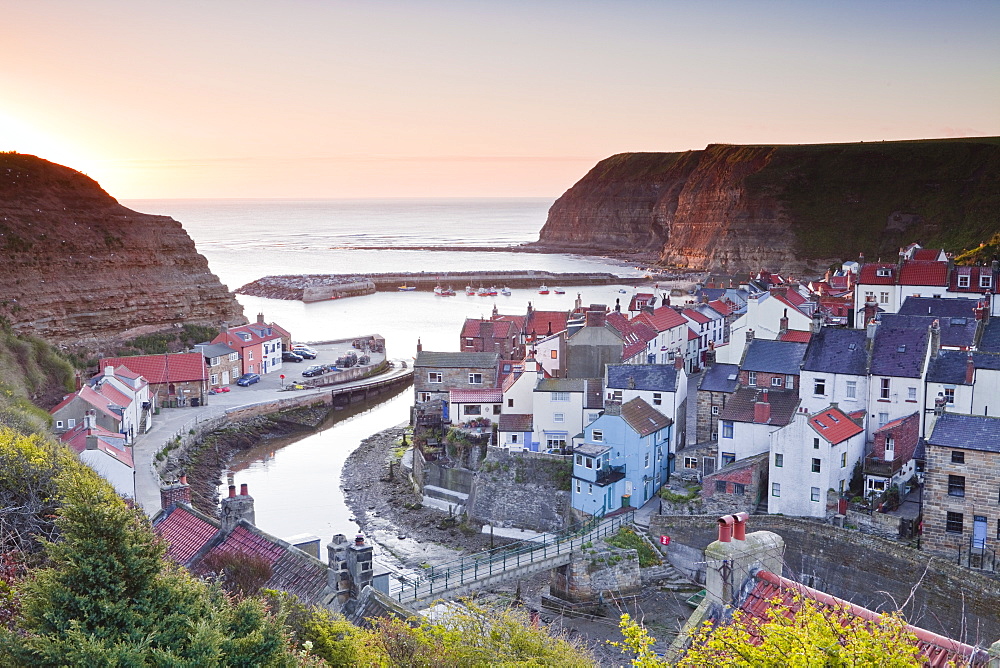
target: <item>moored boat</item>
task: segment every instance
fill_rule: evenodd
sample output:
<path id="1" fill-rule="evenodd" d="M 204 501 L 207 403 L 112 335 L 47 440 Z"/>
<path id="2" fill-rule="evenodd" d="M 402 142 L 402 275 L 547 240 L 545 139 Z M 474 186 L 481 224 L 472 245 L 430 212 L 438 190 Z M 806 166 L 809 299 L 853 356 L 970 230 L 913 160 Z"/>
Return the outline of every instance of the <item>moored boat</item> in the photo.
<path id="1" fill-rule="evenodd" d="M 549 288 L 545 285 L 544 284 L 539 288 L 538 293 L 544 295 L 549 294 Z"/>
<path id="2" fill-rule="evenodd" d="M 414 291 L 416 290 L 416 286 L 409 286 L 405 284 L 402 285 L 398 287 L 398 291 Z"/>
<path id="3" fill-rule="evenodd" d="M 488 289 L 481 285 L 477 292 L 478 296 L 488 296 L 489 294 Z"/>
<path id="4" fill-rule="evenodd" d="M 471 285 L 467 285 L 465 289 L 465 294 L 468 296 L 473 296 L 476 294 L 476 290 Z"/>
<path id="5" fill-rule="evenodd" d="M 558 287 L 556 287 L 552 290 L 554 294 L 565 294 L 565 289 Z"/>
<path id="6" fill-rule="evenodd" d="M 501 289 L 501 294 L 504 296 L 511 296 L 512 293 L 509 287 L 505 286 Z"/>

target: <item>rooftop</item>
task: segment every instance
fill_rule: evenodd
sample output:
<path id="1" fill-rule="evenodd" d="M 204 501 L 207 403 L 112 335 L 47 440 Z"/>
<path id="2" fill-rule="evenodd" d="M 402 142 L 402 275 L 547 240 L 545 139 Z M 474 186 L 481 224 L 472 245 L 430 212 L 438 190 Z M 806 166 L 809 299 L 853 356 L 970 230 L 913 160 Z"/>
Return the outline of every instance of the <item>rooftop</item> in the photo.
<path id="1" fill-rule="evenodd" d="M 837 408 L 831 406 L 818 412 L 809 418 L 809 424 L 819 435 L 832 444 L 836 445 L 864 431 L 864 429 Z"/>
<path id="2" fill-rule="evenodd" d="M 807 347 L 805 343 L 779 341 L 762 339 L 753 339 L 747 347 L 741 367 L 742 370 L 757 372 L 798 375 Z"/>
<path id="3" fill-rule="evenodd" d="M 665 416 L 640 398 L 636 398 L 621 405 L 621 416 L 630 427 L 642 436 L 648 435 L 672 425 L 674 421 Z"/>
<path id="4" fill-rule="evenodd" d="M 417 355 L 413 366 L 431 368 L 496 368 L 501 356 L 497 353 L 461 352 L 443 352 L 419 351 Z"/>
<path id="5" fill-rule="evenodd" d="M 837 373 L 861 376 L 867 374 L 867 339 L 865 330 L 845 329 L 822 327 L 811 339 L 803 360 L 803 370 L 825 373 Z"/>
<path id="6" fill-rule="evenodd" d="M 633 389 L 646 391 L 673 392 L 677 391 L 677 370 L 673 364 L 666 365 L 660 364 L 643 364 L 639 365 L 607 365 L 607 388 L 612 389 Z"/>
<path id="7" fill-rule="evenodd" d="M 870 372 L 872 376 L 889 376 L 915 378 L 920 378 L 923 370 L 924 357 L 928 346 L 929 332 L 925 329 L 902 328 L 881 324 L 877 329 L 872 349 Z"/>
<path id="8" fill-rule="evenodd" d="M 931 434 L 926 440 L 928 445 L 984 451 L 989 452 L 1000 453 L 1000 418 L 950 413 L 946 412 L 937 419 Z"/>
<path id="9" fill-rule="evenodd" d="M 729 399 L 720 414 L 719 419 L 747 423 L 755 423 L 755 403 L 763 398 L 765 392 L 770 405 L 770 415 L 766 424 L 780 426 L 788 425 L 791 421 L 799 402 L 798 394 L 793 391 L 771 391 L 749 387 L 737 389 Z"/>
<path id="10" fill-rule="evenodd" d="M 727 364 L 717 363 L 706 368 L 698 388 L 700 390 L 718 392 L 734 392 L 739 385 L 739 366 L 735 364 Z"/>

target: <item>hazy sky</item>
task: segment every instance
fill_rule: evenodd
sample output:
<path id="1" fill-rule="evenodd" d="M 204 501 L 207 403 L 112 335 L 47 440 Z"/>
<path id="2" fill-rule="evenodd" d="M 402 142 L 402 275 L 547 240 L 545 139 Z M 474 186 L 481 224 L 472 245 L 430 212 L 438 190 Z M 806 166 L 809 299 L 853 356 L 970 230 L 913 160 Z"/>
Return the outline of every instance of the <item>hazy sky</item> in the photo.
<path id="1" fill-rule="evenodd" d="M 0 0 L 0 149 L 31 153 L 83 170 L 119 199 L 153 197 L 559 196 L 601 158 L 626 151 L 682 151 L 716 143 L 812 143 L 1000 134 L 1000 1 L 885 2 L 840 0 L 771 2 L 527 0 L 523 2 L 271 0 Z"/>

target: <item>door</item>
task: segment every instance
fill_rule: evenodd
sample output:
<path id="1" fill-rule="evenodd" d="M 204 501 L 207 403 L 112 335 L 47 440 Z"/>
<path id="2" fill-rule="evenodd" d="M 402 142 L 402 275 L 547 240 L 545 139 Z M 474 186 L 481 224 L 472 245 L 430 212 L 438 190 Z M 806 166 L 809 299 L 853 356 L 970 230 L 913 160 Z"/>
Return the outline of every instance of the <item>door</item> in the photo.
<path id="1" fill-rule="evenodd" d="M 220 383 L 224 386 L 230 384 L 230 376 L 228 371 L 224 371 L 222 374 L 222 383 Z"/>
<path id="2" fill-rule="evenodd" d="M 973 549 L 984 549 L 986 544 L 987 524 L 987 520 L 985 516 L 974 515 L 973 538 L 972 545 Z"/>

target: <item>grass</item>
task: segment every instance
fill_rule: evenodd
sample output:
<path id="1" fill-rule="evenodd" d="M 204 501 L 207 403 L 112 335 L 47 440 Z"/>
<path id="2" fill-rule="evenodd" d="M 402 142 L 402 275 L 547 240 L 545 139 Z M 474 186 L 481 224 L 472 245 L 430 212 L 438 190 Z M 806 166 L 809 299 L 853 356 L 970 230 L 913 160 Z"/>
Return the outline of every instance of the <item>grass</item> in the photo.
<path id="1" fill-rule="evenodd" d="M 701 490 L 701 486 L 696 485 L 688 487 L 686 493 L 677 493 L 665 487 L 660 490 L 660 497 L 664 500 L 675 503 L 683 503 L 693 500 L 698 497 Z"/>
<path id="2" fill-rule="evenodd" d="M 638 553 L 639 563 L 640 567 L 647 567 L 659 565 L 663 562 L 659 556 L 646 540 L 645 540 L 628 527 L 622 527 L 616 535 L 605 538 L 605 542 L 616 547 L 623 549 L 635 549 Z"/>

